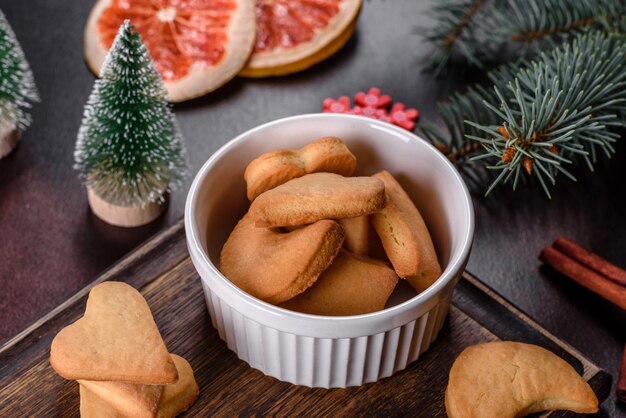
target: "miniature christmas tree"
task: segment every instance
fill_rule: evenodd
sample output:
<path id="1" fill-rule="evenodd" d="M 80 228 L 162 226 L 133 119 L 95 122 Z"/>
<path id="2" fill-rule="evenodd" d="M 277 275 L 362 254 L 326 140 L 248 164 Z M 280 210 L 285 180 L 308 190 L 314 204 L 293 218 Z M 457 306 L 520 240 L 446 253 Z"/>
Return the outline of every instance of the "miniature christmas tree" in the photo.
<path id="1" fill-rule="evenodd" d="M 101 79 L 96 81 L 91 95 L 85 108 L 82 124 L 78 136 L 75 154 L 76 166 L 87 183 L 90 203 L 95 213 L 109 223 L 124 226 L 136 226 L 147 223 L 157 217 L 164 208 L 164 200 L 171 187 L 179 185 L 183 178 L 186 167 L 180 131 L 166 98 L 166 90 L 149 54 L 139 35 L 128 20 L 123 23 L 100 72 Z"/>
<path id="2" fill-rule="evenodd" d="M 2 12 L 0 10 L 0 158 L 4 157 L 13 149 L 21 137 L 21 132 L 31 123 L 30 115 L 24 109 L 30 107 L 30 103 L 39 100 L 33 77 L 27 61 L 11 27 Z"/>

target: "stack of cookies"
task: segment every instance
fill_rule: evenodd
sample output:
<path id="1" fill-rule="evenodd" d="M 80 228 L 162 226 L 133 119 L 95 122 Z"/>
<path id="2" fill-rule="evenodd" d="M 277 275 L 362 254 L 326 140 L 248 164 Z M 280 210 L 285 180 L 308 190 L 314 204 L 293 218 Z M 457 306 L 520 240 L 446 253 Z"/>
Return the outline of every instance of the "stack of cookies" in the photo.
<path id="1" fill-rule="evenodd" d="M 50 362 L 55 371 L 64 378 L 78 381 L 80 390 L 80 417 L 116 418 L 120 417 L 173 417 L 189 408 L 198 396 L 199 391 L 190 364 L 181 357 L 168 352 L 155 323 L 148 305 L 140 293 L 129 285 L 118 282 L 104 282 L 94 287 L 90 292 L 84 316 L 58 333 L 51 344 Z"/>
<path id="2" fill-rule="evenodd" d="M 339 138 L 325 136 L 298 150 L 275 150 L 262 155 L 249 164 L 244 174 L 250 208 L 231 233 L 221 252 L 220 270 L 229 280 L 248 293 L 269 303 L 300 312 L 323 315 L 352 315 L 368 313 L 383 309 L 399 278 L 406 279 L 419 294 L 429 286 L 442 274 L 431 237 L 420 213 L 406 192 L 389 172 L 382 171 L 371 176 L 351 177 L 357 166 L 356 158 Z"/>

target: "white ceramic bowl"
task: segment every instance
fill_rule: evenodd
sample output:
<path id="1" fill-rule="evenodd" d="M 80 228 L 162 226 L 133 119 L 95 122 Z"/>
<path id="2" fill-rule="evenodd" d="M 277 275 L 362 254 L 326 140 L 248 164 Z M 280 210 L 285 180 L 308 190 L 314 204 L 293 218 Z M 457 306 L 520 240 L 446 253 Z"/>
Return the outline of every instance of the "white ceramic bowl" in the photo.
<path id="1" fill-rule="evenodd" d="M 201 278 L 210 316 L 221 337 L 238 357 L 268 375 L 296 384 L 317 387 L 346 387 L 376 381 L 403 369 L 428 348 L 442 327 L 454 287 L 461 275 L 468 259 L 473 238 L 474 218 L 470 196 L 459 174 L 446 158 L 431 145 L 413 134 L 389 124 L 362 117 L 332 114 L 310 114 L 282 119 L 259 126 L 233 139 L 217 151 L 202 167 L 190 188 L 185 209 L 185 224 L 188 246 L 192 261 Z M 357 158 L 357 175 L 369 175 L 385 169 L 394 175 L 413 199 L 428 225 L 444 272 L 430 288 L 418 295 L 402 280 L 384 310 L 370 314 L 339 317 L 309 315 L 286 310 L 264 302 L 240 290 L 218 271 L 219 253 L 229 233 L 248 208 L 243 177 L 246 165 L 262 153 L 276 149 L 296 149 L 324 135 L 341 137 Z"/>

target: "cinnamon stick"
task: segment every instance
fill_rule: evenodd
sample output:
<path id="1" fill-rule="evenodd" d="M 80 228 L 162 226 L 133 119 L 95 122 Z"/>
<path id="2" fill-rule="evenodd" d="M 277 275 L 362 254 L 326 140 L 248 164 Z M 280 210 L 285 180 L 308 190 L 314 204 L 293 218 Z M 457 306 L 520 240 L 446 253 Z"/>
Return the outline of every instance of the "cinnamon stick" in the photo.
<path id="1" fill-rule="evenodd" d="M 626 271 L 625 271 L 568 239 L 564 237 L 558 237 L 551 247 L 544 248 L 539 257 L 541 261 L 593 292 L 614 304 L 626 310 Z M 626 402 L 626 346 L 625 346 L 616 389 L 616 395 L 620 401 Z"/>
<path id="2" fill-rule="evenodd" d="M 566 237 L 559 236 L 553 244 L 554 247 L 571 258 L 583 264 L 609 279 L 623 286 L 626 286 L 626 271 L 579 245 Z"/>
<path id="3" fill-rule="evenodd" d="M 616 394 L 619 400 L 626 402 L 626 345 L 624 351 L 618 381 L 616 387 Z"/>
<path id="4" fill-rule="evenodd" d="M 552 247 L 546 247 L 542 251 L 539 257 L 541 261 L 593 292 L 626 311 L 626 288 L 613 282 L 608 280 L 602 275 L 586 266 L 571 258 L 567 255 Z"/>

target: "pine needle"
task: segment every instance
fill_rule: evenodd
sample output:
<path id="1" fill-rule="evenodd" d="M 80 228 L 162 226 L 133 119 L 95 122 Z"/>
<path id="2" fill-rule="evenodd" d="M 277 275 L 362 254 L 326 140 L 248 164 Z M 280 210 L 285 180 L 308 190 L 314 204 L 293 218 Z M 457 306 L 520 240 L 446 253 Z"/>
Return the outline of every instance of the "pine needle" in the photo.
<path id="1" fill-rule="evenodd" d="M 487 61 L 498 61 L 502 49 L 508 45 L 516 47 L 516 57 L 523 57 L 533 52 L 538 43 L 546 43 L 551 46 L 563 40 L 570 40 L 575 36 L 588 30 L 602 28 L 606 31 L 626 33 L 626 7 L 623 0 L 441 0 L 430 11 L 438 23 L 435 27 L 424 31 L 424 38 L 434 46 L 435 51 L 432 55 L 430 65 L 436 75 L 441 75 L 457 55 L 470 65 L 482 68 Z"/>
<path id="2" fill-rule="evenodd" d="M 491 170 L 502 171 L 487 190 L 488 194 L 496 185 L 513 179 L 515 188 L 520 171 L 526 173 L 521 177 L 535 177 L 548 196 L 548 183 L 554 184 L 559 173 L 576 180 L 567 168 L 582 158 L 592 170 L 599 150 L 609 157 L 614 151 L 613 143 L 621 136 L 615 130 L 626 126 L 626 38 L 621 35 L 611 35 L 601 31 L 588 31 L 546 52 L 539 53 L 533 61 L 522 61 L 515 65 L 506 65 L 488 74 L 494 86 L 488 90 L 478 87 L 471 87 L 466 94 L 453 96 L 451 100 L 440 105 L 441 113 L 447 132 L 430 125 L 420 128 L 425 137 L 442 148 L 466 149 L 473 144 L 480 144 L 481 148 L 461 159 L 455 159 L 456 164 L 478 163 Z M 514 176 L 501 173 L 514 172 Z"/>

